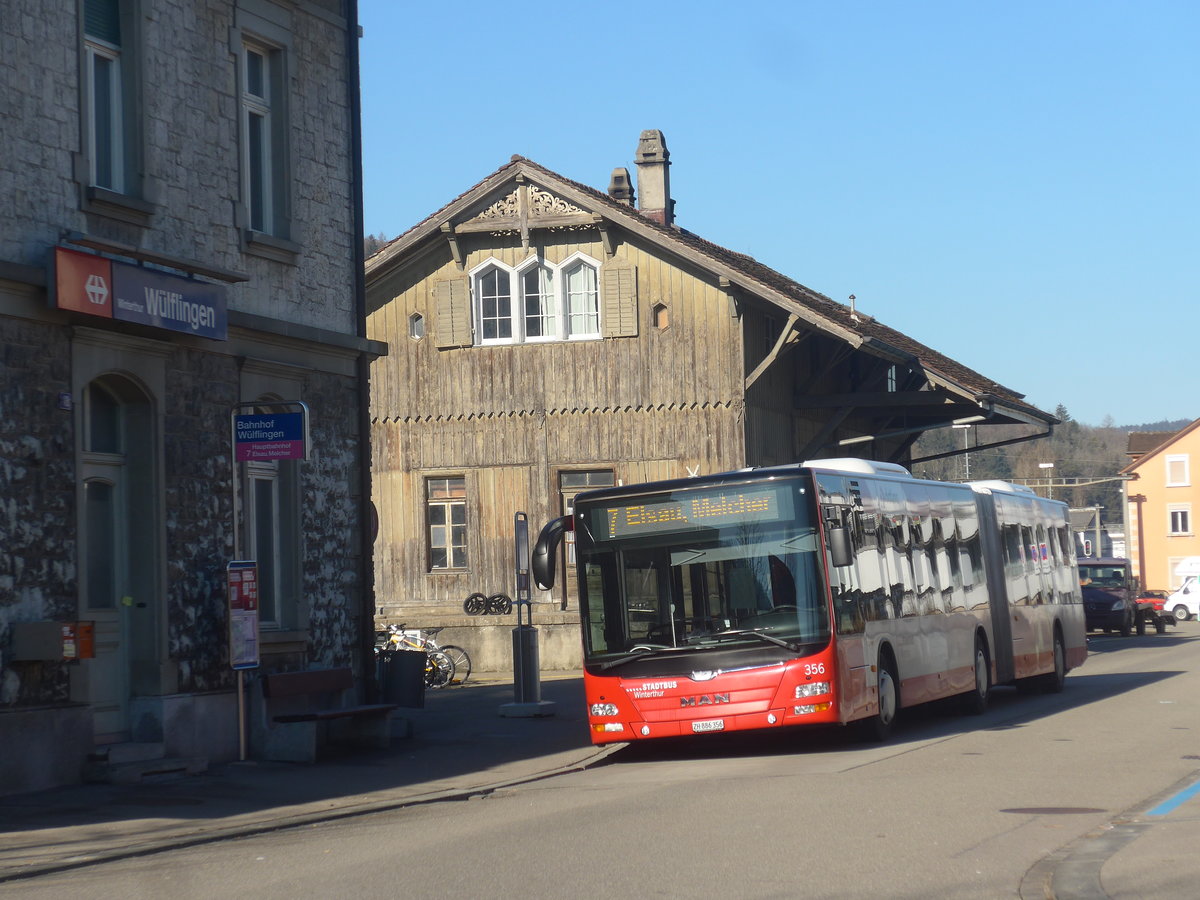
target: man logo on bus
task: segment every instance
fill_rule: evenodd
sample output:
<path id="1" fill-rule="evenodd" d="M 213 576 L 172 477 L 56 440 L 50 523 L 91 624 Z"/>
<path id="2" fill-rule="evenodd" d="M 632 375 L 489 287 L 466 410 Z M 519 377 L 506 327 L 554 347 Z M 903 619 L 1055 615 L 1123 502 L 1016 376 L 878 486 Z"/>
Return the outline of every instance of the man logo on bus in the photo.
<path id="1" fill-rule="evenodd" d="M 705 705 L 726 704 L 731 702 L 729 693 L 723 693 L 719 694 L 691 696 L 680 697 L 680 704 L 681 708 L 704 706 Z"/>

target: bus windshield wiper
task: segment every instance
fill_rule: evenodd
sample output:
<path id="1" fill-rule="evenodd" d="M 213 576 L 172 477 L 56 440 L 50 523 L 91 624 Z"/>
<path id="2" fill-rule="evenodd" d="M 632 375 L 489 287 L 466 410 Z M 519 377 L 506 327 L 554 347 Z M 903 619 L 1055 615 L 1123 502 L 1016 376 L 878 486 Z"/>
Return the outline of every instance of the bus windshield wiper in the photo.
<path id="1" fill-rule="evenodd" d="M 698 636 L 696 642 L 701 643 L 708 641 L 718 641 L 727 637 L 737 637 L 748 636 L 783 647 L 793 652 L 800 652 L 801 646 L 756 629 L 737 629 Z"/>
<path id="2" fill-rule="evenodd" d="M 655 648 L 647 647 L 636 649 L 623 656 L 600 663 L 597 667 L 602 670 L 607 670 L 618 667 L 634 660 L 695 649 L 687 646 L 679 646 L 677 647 L 659 647 Z"/>

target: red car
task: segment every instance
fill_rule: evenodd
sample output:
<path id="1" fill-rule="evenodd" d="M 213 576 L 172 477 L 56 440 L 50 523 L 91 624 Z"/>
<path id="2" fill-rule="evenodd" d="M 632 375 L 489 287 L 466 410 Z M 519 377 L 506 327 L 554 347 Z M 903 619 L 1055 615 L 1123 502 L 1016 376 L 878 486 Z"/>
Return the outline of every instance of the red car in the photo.
<path id="1" fill-rule="evenodd" d="M 1168 592 L 1159 590 L 1144 590 L 1139 593 L 1136 601 L 1139 605 L 1150 604 L 1155 611 L 1161 613 L 1168 598 Z"/>

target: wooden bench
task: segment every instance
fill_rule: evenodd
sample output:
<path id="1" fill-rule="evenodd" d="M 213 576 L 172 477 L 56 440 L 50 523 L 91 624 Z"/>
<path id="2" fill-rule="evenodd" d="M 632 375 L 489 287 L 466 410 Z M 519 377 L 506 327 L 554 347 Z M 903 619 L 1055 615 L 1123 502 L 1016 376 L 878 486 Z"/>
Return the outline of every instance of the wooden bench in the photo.
<path id="1" fill-rule="evenodd" d="M 258 757 L 269 760 L 304 762 L 314 762 L 329 744 L 347 743 L 376 748 L 387 748 L 389 744 L 389 714 L 398 707 L 392 704 L 346 705 L 348 693 L 354 689 L 353 672 L 348 668 L 328 669 L 266 674 L 260 678 L 261 691 L 252 692 L 252 737 Z"/>

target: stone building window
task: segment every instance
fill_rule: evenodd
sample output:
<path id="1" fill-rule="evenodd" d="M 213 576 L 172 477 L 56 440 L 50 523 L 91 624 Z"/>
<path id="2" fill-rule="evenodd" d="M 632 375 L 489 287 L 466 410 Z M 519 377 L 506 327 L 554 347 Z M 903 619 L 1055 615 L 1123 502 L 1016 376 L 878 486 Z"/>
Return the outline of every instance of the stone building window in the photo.
<path id="1" fill-rule="evenodd" d="M 231 51 L 237 60 L 240 172 L 237 219 L 247 251 L 282 262 L 294 262 L 302 247 L 292 242 L 292 214 L 288 92 L 290 61 L 293 57 L 290 13 L 282 7 L 259 0 L 237 0 Z"/>
<path id="2" fill-rule="evenodd" d="M 267 629 L 294 629 L 302 626 L 304 617 L 300 595 L 302 556 L 300 493 L 298 462 L 294 460 L 251 461 L 245 464 L 244 481 L 245 547 L 247 557 L 258 563 L 260 624 Z M 263 399 L 263 405 L 255 408 L 258 413 L 279 412 L 283 407 L 271 405 L 270 399 Z"/>
<path id="3" fill-rule="evenodd" d="M 280 234 L 284 219 L 282 212 L 283 185 L 281 185 L 284 150 L 279 122 L 282 103 L 279 95 L 283 53 L 264 44 L 247 40 L 243 45 L 241 58 L 242 92 L 242 165 L 243 199 L 247 213 L 247 225 L 251 231 L 271 235 Z"/>
<path id="4" fill-rule="evenodd" d="M 141 0 L 85 0 L 83 6 L 80 101 L 82 143 L 80 175 L 83 209 L 142 226 L 148 225 L 154 207 L 142 198 L 141 170 L 142 112 L 140 101 L 139 10 Z"/>

